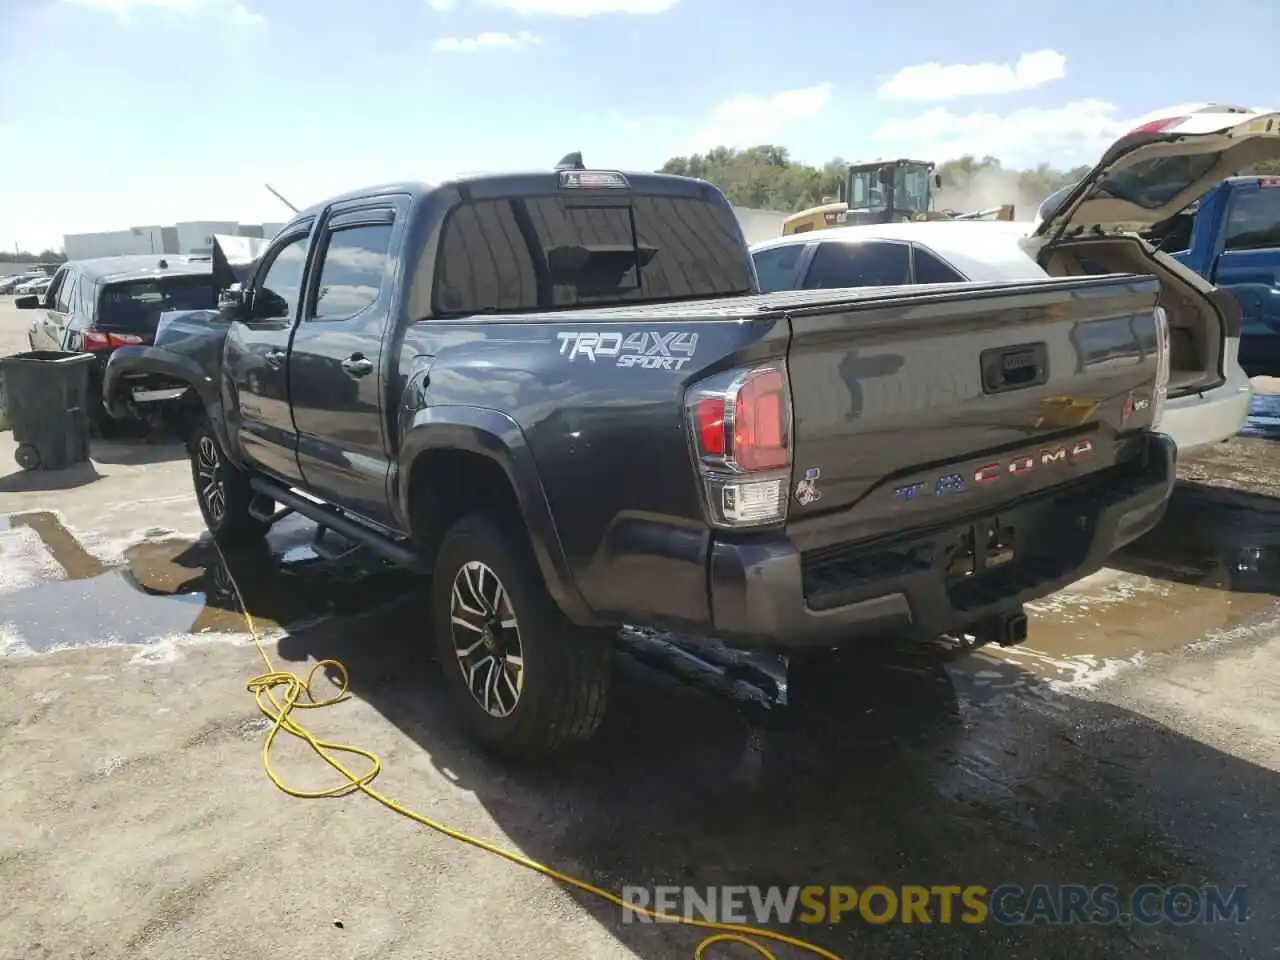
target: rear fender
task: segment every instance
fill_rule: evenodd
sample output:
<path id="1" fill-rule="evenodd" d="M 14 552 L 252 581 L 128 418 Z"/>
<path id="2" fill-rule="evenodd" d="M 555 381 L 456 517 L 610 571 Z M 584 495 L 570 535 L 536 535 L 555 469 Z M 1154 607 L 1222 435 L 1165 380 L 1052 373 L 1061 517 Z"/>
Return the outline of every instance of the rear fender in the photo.
<path id="1" fill-rule="evenodd" d="M 141 375 L 150 375 L 186 384 L 195 394 L 224 450 L 229 449 L 217 382 L 191 358 L 154 346 L 118 347 L 109 358 L 103 378 L 103 401 L 112 417 L 129 418 L 127 386 L 129 379 Z"/>
<path id="2" fill-rule="evenodd" d="M 432 405 L 402 418 L 404 430 L 399 454 L 394 502 L 402 529 L 410 530 L 410 490 L 413 466 L 420 457 L 434 450 L 464 451 L 486 457 L 501 468 L 515 494 L 541 573 L 553 598 L 567 617 L 582 626 L 598 623 L 574 582 L 536 465 L 521 428 L 507 415 L 495 410 L 459 405 Z"/>

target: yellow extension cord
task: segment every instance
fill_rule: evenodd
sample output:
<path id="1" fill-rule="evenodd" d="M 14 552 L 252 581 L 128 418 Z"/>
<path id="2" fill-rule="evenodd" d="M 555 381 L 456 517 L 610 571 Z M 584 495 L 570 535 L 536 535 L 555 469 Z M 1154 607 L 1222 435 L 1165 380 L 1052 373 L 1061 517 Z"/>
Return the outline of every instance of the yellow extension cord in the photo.
<path id="1" fill-rule="evenodd" d="M 826 960 L 843 960 L 839 956 L 812 943 L 774 931 L 748 925 L 715 922 L 659 912 L 626 903 L 619 895 L 558 871 L 521 854 L 454 829 L 403 806 L 370 786 L 381 770 L 381 762 L 375 754 L 357 746 L 318 739 L 291 716 L 293 709 L 326 707 L 348 699 L 348 669 L 338 660 L 324 659 L 314 664 L 304 680 L 293 673 L 277 670 L 263 646 L 262 639 L 224 555 L 215 542 L 216 549 L 234 593 L 239 610 L 267 671 L 249 681 L 246 688 L 254 694 L 258 708 L 273 723 L 263 745 L 262 761 L 268 777 L 277 788 L 290 796 L 307 799 L 337 797 L 359 791 L 392 811 L 448 837 L 474 847 L 647 918 L 714 932 L 699 942 L 693 954 L 694 960 L 707 959 L 709 947 L 736 943 L 750 948 L 766 960 L 778 959 L 761 941 L 789 945 Z M 276 738 L 281 730 L 306 742 L 316 754 L 346 779 L 340 784 L 323 790 L 305 791 L 288 786 L 273 769 L 270 754 Z M 311 692 L 311 682 L 317 671 L 328 666 L 340 675 L 338 693 L 318 701 Z M 342 753 L 363 757 L 371 764 L 367 772 L 361 775 L 352 772 L 333 754 Z M 284 688 L 283 703 L 276 697 L 276 688 Z"/>

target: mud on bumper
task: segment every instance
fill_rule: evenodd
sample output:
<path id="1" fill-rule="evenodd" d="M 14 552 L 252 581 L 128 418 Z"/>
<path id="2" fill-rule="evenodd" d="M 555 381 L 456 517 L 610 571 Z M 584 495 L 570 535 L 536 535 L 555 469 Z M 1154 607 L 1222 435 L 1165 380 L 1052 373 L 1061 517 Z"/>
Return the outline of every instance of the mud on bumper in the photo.
<path id="1" fill-rule="evenodd" d="M 786 648 L 833 646 L 884 633 L 926 638 L 953 633 L 1018 609 L 1019 605 L 1043 597 L 1099 569 L 1114 551 L 1152 529 L 1163 515 L 1175 481 L 1176 446 L 1166 435 L 1146 434 L 1140 455 L 1072 484 L 1034 495 L 992 516 L 969 518 L 952 526 L 874 542 L 831 546 L 802 554 L 789 540 L 748 543 L 713 542 L 710 560 L 711 607 L 716 633 L 732 644 Z M 1013 557 L 964 577 L 949 571 L 953 545 L 966 536 L 980 543 L 989 525 L 1012 530 Z"/>

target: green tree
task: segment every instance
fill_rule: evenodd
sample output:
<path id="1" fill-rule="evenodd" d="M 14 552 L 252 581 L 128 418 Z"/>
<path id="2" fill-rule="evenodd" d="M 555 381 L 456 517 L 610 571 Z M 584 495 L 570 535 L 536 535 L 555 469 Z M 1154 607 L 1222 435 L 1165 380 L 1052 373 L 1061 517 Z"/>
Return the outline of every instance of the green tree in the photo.
<path id="1" fill-rule="evenodd" d="M 717 147 L 704 153 L 671 158 L 662 166 L 662 172 L 704 178 L 717 186 L 735 206 L 795 212 L 843 195 L 846 161 L 838 156 L 819 167 L 793 161 L 787 148 L 774 144 L 764 144 L 744 149 Z M 1044 163 L 1030 170 L 1010 170 L 994 156 L 966 156 L 939 164 L 938 171 L 943 183 L 943 196 L 958 196 L 998 194 L 991 204 L 1037 201 L 1062 186 L 1079 180 L 1090 168 L 1083 166 L 1063 171 Z"/>
<path id="2" fill-rule="evenodd" d="M 45 249 L 36 254 L 26 250 L 6 251 L 0 250 L 0 263 L 60 263 L 66 260 L 65 252 L 59 250 Z"/>

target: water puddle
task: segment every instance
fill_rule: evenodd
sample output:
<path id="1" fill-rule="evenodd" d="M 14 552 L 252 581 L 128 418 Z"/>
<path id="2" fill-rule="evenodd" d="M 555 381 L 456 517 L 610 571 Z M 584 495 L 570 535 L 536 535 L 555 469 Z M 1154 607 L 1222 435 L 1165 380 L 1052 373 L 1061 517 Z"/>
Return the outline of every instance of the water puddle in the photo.
<path id="1" fill-rule="evenodd" d="M 1177 650 L 1275 616 L 1280 603 L 1280 500 L 1195 484 L 1182 484 L 1175 491 L 1165 520 L 1157 529 L 1112 558 L 1110 567 L 1081 583 L 1028 606 L 1031 624 L 1026 645 L 1008 650 L 987 649 L 991 655 L 1012 661 L 1044 679 L 1071 682 L 1099 678 L 1146 655 Z"/>
<path id="2" fill-rule="evenodd" d="M 181 634 L 244 634 L 247 630 L 226 571 L 208 540 L 146 539 L 127 548 L 120 563 L 107 563 L 90 553 L 52 512 L 31 512 L 0 519 L 0 649 L 25 649 L 36 654 L 69 647 L 156 643 Z M 361 556 L 360 560 L 323 560 L 308 546 L 314 528 L 307 523 L 285 521 L 273 532 L 265 549 L 228 554 L 228 562 L 258 628 L 265 632 L 326 617 L 358 614 L 420 586 L 415 577 Z"/>
<path id="3" fill-rule="evenodd" d="M 987 646 L 979 657 L 960 659 L 951 669 L 967 686 L 995 690 L 1047 681 L 1071 684 L 1092 682 L 1140 659 L 1239 631 L 1280 614 L 1280 498 L 1186 482 L 1176 489 L 1165 521 L 1157 530 L 1117 555 L 1103 572 L 1028 607 L 1031 620 L 1028 642 L 1008 650 Z M 208 540 L 144 539 L 127 547 L 120 562 L 108 564 L 92 554 L 49 512 L 33 512 L 0 519 L 0 648 L 42 652 L 69 647 L 156 643 L 180 635 L 246 633 L 226 571 Z M 320 558 L 309 545 L 314 526 L 291 517 L 277 526 L 263 550 L 229 555 L 232 570 L 259 629 L 268 632 L 332 617 L 355 615 L 423 588 L 418 578 L 364 556 L 334 561 Z M 663 663 L 665 672 L 699 674 L 738 701 L 758 705 L 786 692 L 779 660 L 691 644 L 670 635 L 624 629 L 623 642 L 638 659 Z"/>

